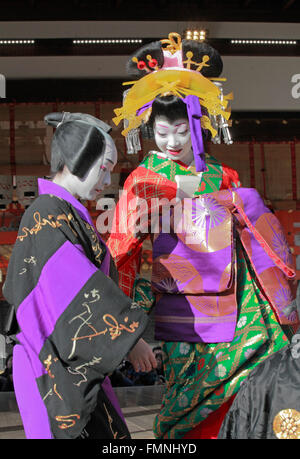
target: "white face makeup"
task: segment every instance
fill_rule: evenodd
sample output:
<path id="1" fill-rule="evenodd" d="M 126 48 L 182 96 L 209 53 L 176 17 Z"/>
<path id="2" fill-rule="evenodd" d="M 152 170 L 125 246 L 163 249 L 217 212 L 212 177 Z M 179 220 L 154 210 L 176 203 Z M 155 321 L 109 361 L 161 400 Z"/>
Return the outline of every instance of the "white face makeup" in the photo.
<path id="1" fill-rule="evenodd" d="M 109 135 L 106 135 L 106 146 L 105 151 L 92 166 L 85 177 L 81 179 L 71 173 L 65 168 L 62 174 L 55 177 L 53 181 L 67 189 L 71 194 L 85 200 L 95 200 L 97 195 L 101 193 L 103 189 L 111 184 L 111 172 L 116 164 L 117 162 L 117 151 L 114 143 L 112 139 Z"/>
<path id="2" fill-rule="evenodd" d="M 104 153 L 100 159 L 102 159 L 102 163 L 100 165 L 100 174 L 98 175 L 98 179 L 95 186 L 91 188 L 94 192 L 95 196 L 99 194 L 103 191 L 105 187 L 109 186 L 111 183 L 111 173 L 117 162 L 118 156 L 116 147 L 112 138 L 108 135 L 106 135 L 106 148 Z M 96 198 L 91 198 L 94 199 Z"/>
<path id="3" fill-rule="evenodd" d="M 193 161 L 193 153 L 192 148 L 191 135 L 188 120 L 184 118 L 180 118 L 172 122 L 163 116 L 156 116 L 153 128 L 155 140 L 158 147 L 167 157 L 173 160 L 179 160 L 188 165 Z"/>

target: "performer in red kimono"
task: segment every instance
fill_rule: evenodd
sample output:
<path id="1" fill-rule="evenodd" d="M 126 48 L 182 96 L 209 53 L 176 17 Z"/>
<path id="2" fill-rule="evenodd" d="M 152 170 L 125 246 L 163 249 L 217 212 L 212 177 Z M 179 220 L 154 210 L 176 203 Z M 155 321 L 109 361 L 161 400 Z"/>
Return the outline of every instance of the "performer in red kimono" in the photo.
<path id="1" fill-rule="evenodd" d="M 271 354 L 287 345 L 288 339 L 282 327 L 292 325 L 298 318 L 287 280 L 295 275 L 288 246 L 278 220 L 265 206 L 256 189 L 241 188 L 237 172 L 205 153 L 203 136 L 211 135 L 213 142 L 220 142 L 222 137 L 227 144 L 232 143 L 227 122 L 230 115 L 228 101 L 232 96 L 223 94 L 221 84 L 222 61 L 216 50 L 204 43 L 185 40 L 173 32 L 168 39 L 146 45 L 134 54 L 128 64 L 129 72 L 140 77 L 126 93 L 122 108 L 116 110 L 116 125 L 124 118 L 126 127 L 123 132 L 127 137 L 131 151 L 138 143 L 138 128 L 152 130 L 158 149 L 147 154 L 142 162 L 127 178 L 122 196 L 116 209 L 114 224 L 108 243 L 120 274 L 120 287 L 148 310 L 155 302 L 155 338 L 162 341 L 166 387 L 161 408 L 155 420 L 154 433 L 157 438 L 216 438 L 223 418 L 241 384 L 250 372 Z M 150 232 L 153 244 L 153 259 L 151 291 L 146 289 L 147 282 L 137 278 L 142 242 Z"/>
<path id="2" fill-rule="evenodd" d="M 118 288 L 116 273 L 109 251 L 100 237 L 86 208 L 77 198 L 94 200 L 104 187 L 110 183 L 110 173 L 117 161 L 117 154 L 113 139 L 107 134 L 111 127 L 87 114 L 54 113 L 46 116 L 46 122 L 56 128 L 52 144 L 51 165 L 53 180 L 39 179 L 39 196 L 26 211 L 21 221 L 16 243 L 11 256 L 4 288 L 4 294 L 8 302 L 14 306 L 19 330 L 13 356 L 13 377 L 16 396 L 26 435 L 28 439 L 121 438 L 130 438 L 129 432 L 107 375 L 115 369 L 134 345 L 145 350 L 143 359 L 150 370 L 156 363 L 151 349 L 139 339 L 145 328 L 147 320 L 145 313 Z"/>

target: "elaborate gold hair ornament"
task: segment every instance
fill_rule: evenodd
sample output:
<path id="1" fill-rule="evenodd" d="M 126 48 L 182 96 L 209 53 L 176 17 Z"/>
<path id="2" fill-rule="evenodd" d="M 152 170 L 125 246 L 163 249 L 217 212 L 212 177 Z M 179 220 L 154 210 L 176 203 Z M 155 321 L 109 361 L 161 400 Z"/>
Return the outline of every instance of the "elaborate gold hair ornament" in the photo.
<path id="1" fill-rule="evenodd" d="M 132 85 L 123 101 L 123 106 L 114 110 L 116 115 L 112 120 L 117 126 L 123 118 L 126 122 L 126 128 L 122 131 L 122 135 L 127 136 L 130 131 L 137 128 L 143 123 L 148 121 L 151 108 L 140 112 L 141 108 L 148 105 L 157 97 L 166 93 L 175 95 L 183 99 L 190 94 L 199 98 L 200 105 L 206 108 L 208 115 L 201 116 L 201 126 L 205 129 L 209 129 L 212 135 L 212 141 L 220 143 L 221 134 L 217 132 L 222 129 L 224 141 L 228 143 L 232 143 L 228 128 L 228 120 L 230 116 L 230 110 L 228 106 L 228 101 L 233 99 L 233 94 L 223 95 L 220 81 L 226 81 L 226 78 L 208 78 L 201 74 L 202 69 L 209 66 L 209 55 L 203 55 L 201 62 L 194 62 L 192 50 L 186 53 L 186 60 L 182 62 L 182 45 L 181 36 L 177 33 L 170 33 L 167 39 L 160 40 L 162 45 L 164 60 L 162 67 L 158 69 L 158 63 L 150 54 L 146 55 L 149 65 L 133 56 L 132 60 L 140 70 L 146 70 L 147 74 L 138 80 L 123 83 L 123 85 Z"/>

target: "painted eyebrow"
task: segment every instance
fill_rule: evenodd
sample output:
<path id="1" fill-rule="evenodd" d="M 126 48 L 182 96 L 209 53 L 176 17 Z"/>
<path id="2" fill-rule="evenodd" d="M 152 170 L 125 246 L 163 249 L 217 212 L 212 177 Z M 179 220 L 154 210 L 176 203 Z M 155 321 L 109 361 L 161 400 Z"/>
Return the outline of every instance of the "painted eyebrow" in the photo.
<path id="1" fill-rule="evenodd" d="M 107 158 L 106 157 L 106 161 L 108 161 L 112 164 L 113 164 L 115 163 L 111 160 Z"/>
<path id="2" fill-rule="evenodd" d="M 187 122 L 182 122 L 184 123 L 180 123 L 173 126 L 175 127 L 179 127 L 180 126 L 187 125 Z M 158 123 L 157 122 L 157 127 L 160 127 L 168 129 L 168 126 Z"/>
<path id="3" fill-rule="evenodd" d="M 184 125 L 187 125 L 187 122 L 183 122 L 185 123 L 181 123 L 174 126 L 177 127 Z"/>

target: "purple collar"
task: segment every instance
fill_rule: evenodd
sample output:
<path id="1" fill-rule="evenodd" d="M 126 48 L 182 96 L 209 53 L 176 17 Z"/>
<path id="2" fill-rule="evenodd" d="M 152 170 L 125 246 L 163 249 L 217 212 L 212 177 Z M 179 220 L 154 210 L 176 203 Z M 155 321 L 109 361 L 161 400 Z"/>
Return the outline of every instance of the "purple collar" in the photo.
<path id="1" fill-rule="evenodd" d="M 57 184 L 52 182 L 51 180 L 47 180 L 39 178 L 38 183 L 39 195 L 46 194 L 51 194 L 56 196 L 70 203 L 77 211 L 83 219 L 89 223 L 94 226 L 93 222 L 87 209 L 69 192 L 64 188 Z"/>
<path id="2" fill-rule="evenodd" d="M 52 181 L 39 178 L 38 183 L 39 195 L 46 194 L 51 194 L 60 198 L 70 203 L 76 210 L 83 220 L 90 224 L 95 230 L 98 237 L 104 246 L 108 248 L 98 232 L 88 211 L 75 197 L 64 188 L 57 184 L 52 182 Z M 105 257 L 101 265 L 100 270 L 109 276 L 110 264 L 110 253 L 108 249 L 107 249 Z"/>

